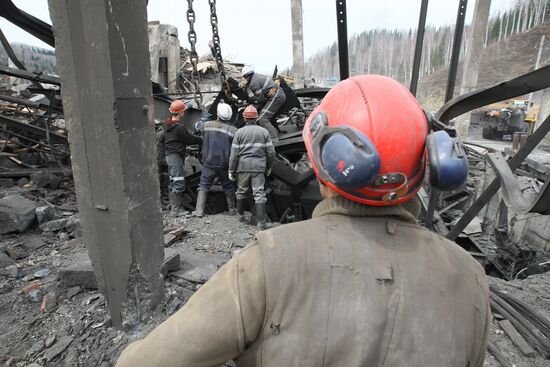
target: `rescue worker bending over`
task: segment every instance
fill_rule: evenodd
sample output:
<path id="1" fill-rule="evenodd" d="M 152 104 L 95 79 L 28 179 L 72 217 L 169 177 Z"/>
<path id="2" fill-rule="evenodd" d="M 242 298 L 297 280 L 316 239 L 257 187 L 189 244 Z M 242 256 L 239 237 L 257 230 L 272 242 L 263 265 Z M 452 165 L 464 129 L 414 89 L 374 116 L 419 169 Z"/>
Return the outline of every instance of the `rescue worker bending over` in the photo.
<path id="1" fill-rule="evenodd" d="M 380 76 L 356 76 L 345 80 L 333 87 L 306 122 L 303 137 L 324 198 L 316 207 L 310 220 L 280 226 L 257 234 L 254 242 L 239 252 L 202 287 L 197 292 L 186 305 L 143 340 L 130 345 L 120 357 L 117 367 L 191 366 L 196 367 L 217 366 L 232 358 L 239 367 L 263 366 L 360 367 L 366 366 L 483 367 L 490 320 L 488 284 L 482 267 L 462 248 L 419 225 L 411 211 L 416 201 L 413 197 L 422 185 L 426 166 L 426 141 L 428 126 L 423 110 L 405 87 L 392 79 Z"/>
<path id="2" fill-rule="evenodd" d="M 185 209 L 183 205 L 183 194 L 185 190 L 184 163 L 186 155 L 186 148 L 187 144 L 200 144 L 202 139 L 191 134 L 180 121 L 187 107 L 180 99 L 172 102 L 169 108 L 170 116 L 165 122 L 165 149 L 166 161 L 168 166 L 170 179 L 169 184 L 169 196 L 171 208 L 171 216 L 177 216 L 188 215 L 191 213 Z"/>
<path id="3" fill-rule="evenodd" d="M 243 220 L 247 192 L 251 186 L 255 203 L 257 223 L 257 228 L 264 229 L 267 227 L 266 218 L 266 204 L 267 200 L 264 188 L 265 182 L 265 176 L 269 175 L 275 155 L 275 150 L 267 130 L 257 125 L 258 111 L 252 106 L 247 106 L 244 111 L 243 115 L 246 125 L 237 131 L 234 135 L 229 162 L 229 176 L 231 180 L 236 181 L 238 187 L 236 192 L 237 206 L 237 211 Z"/>
<path id="4" fill-rule="evenodd" d="M 271 138 L 274 139 L 278 137 L 278 127 L 276 121 L 273 121 L 276 114 L 286 100 L 286 96 L 283 90 L 268 76 L 256 73 L 254 71 L 250 66 L 244 66 L 241 72 L 241 74 L 253 95 L 253 99 L 263 106 L 259 114 L 258 120 L 258 124 L 268 130 Z"/>
<path id="5" fill-rule="evenodd" d="M 229 214 L 236 215 L 235 194 L 235 189 L 233 183 L 228 176 L 228 166 L 233 136 L 238 129 L 229 123 L 232 116 L 232 109 L 228 104 L 222 103 L 218 103 L 217 110 L 218 119 L 213 121 L 208 121 L 201 125 L 198 125 L 202 132 L 203 137 L 202 152 L 202 169 L 196 206 L 196 210 L 192 214 L 198 217 L 203 217 L 207 198 L 208 191 L 211 187 L 215 178 L 219 177 L 223 189 L 225 193 Z"/>

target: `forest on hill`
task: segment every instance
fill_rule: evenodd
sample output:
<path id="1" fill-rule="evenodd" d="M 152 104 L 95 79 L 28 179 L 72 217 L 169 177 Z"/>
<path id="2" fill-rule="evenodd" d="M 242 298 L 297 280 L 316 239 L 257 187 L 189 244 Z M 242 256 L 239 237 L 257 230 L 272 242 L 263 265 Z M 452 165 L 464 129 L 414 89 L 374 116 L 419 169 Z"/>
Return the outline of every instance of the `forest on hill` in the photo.
<path id="1" fill-rule="evenodd" d="M 407 85 L 410 81 L 416 36 L 416 29 L 401 30 L 375 29 L 362 32 L 349 37 L 349 46 L 350 70 L 351 75 L 368 74 L 380 74 L 389 76 Z M 505 40 L 514 35 L 521 34 L 546 22 L 550 21 L 550 0 L 517 0 L 514 6 L 491 17 L 488 24 L 485 37 L 485 48 Z M 440 27 L 428 26 L 426 28 L 420 72 L 421 76 L 429 75 L 448 66 L 450 61 L 454 29 L 454 24 Z M 334 43 L 311 56 L 306 62 L 305 71 L 306 77 L 313 77 L 317 80 L 338 77 L 339 73 L 338 52 L 338 44 Z M 468 37 L 464 37 L 461 52 L 463 56 L 469 46 Z M 469 30 L 468 25 L 465 29 L 465 36 Z"/>
<path id="2" fill-rule="evenodd" d="M 29 71 L 34 71 L 38 72 L 41 71 L 50 74 L 56 74 L 56 65 L 55 50 L 42 48 L 19 43 L 12 43 L 11 46 L 15 54 L 18 58 Z M 9 63 L 7 54 L 3 47 L 0 46 L 0 66 L 8 66 Z"/>

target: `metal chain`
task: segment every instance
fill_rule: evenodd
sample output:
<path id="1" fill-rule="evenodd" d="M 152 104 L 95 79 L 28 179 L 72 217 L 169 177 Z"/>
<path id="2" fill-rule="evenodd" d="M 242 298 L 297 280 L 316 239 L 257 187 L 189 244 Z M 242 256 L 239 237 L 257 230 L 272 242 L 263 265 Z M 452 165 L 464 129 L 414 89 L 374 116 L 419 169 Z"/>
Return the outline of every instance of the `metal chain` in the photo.
<path id="1" fill-rule="evenodd" d="M 225 72 L 221 50 L 220 39 L 218 29 L 218 20 L 216 12 L 216 0 L 208 0 L 210 8 L 210 21 L 212 29 L 212 40 L 214 51 L 214 56 L 220 76 L 221 85 L 228 100 L 232 102 L 233 104 L 238 105 L 238 101 L 233 97 Z"/>
<path id="2" fill-rule="evenodd" d="M 196 19 L 194 10 L 193 9 L 193 0 L 187 0 L 188 4 L 187 16 L 187 20 L 189 24 L 188 38 L 190 45 L 191 49 L 190 54 L 190 60 L 193 69 L 191 75 L 191 80 L 194 87 L 194 99 L 197 105 L 200 109 L 204 109 L 202 102 L 203 99 L 199 84 L 200 76 L 197 67 L 199 58 L 196 49 L 197 36 L 194 27 L 195 19 Z"/>

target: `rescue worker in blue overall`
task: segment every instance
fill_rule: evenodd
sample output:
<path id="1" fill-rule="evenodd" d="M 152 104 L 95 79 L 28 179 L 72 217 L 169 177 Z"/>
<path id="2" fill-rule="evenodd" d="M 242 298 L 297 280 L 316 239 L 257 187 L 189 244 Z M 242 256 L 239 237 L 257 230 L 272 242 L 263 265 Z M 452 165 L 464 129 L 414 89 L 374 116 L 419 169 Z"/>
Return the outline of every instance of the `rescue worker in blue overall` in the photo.
<path id="1" fill-rule="evenodd" d="M 171 216 L 177 216 L 188 215 L 191 213 L 185 209 L 183 196 L 185 189 L 184 164 L 186 153 L 186 148 L 188 144 L 200 144 L 202 139 L 191 134 L 180 121 L 187 107 L 184 102 L 180 100 L 176 100 L 170 104 L 169 111 L 171 115 L 165 122 L 165 158 L 168 166 L 170 179 L 169 184 L 169 196 L 171 208 Z"/>
<path id="2" fill-rule="evenodd" d="M 239 184 L 236 192 L 237 204 L 237 211 L 242 220 L 248 191 L 251 187 L 255 203 L 257 223 L 257 227 L 261 229 L 267 228 L 266 217 L 266 204 L 267 200 L 264 188 L 265 182 L 265 176 L 269 175 L 275 155 L 274 147 L 267 130 L 257 125 L 258 112 L 253 106 L 249 106 L 244 109 L 243 116 L 247 124 L 236 132 L 233 141 L 229 163 L 229 178 Z"/>
<path id="3" fill-rule="evenodd" d="M 203 139 L 202 150 L 202 164 L 203 166 L 200 180 L 196 208 L 192 215 L 203 218 L 208 192 L 211 187 L 215 178 L 219 178 L 226 197 L 229 214 L 236 215 L 235 190 L 233 183 L 228 176 L 228 169 L 229 159 L 233 137 L 238 129 L 230 123 L 232 112 L 231 106 L 222 102 L 218 104 L 217 109 L 218 119 L 197 124 L 196 129 L 202 132 Z"/>
<path id="4" fill-rule="evenodd" d="M 250 66 L 244 66 L 241 72 L 241 75 L 245 81 L 244 85 L 250 89 L 252 99 L 259 104 L 263 105 L 258 117 L 258 125 L 267 129 L 272 140 L 278 138 L 277 124 L 273 120 L 279 110 L 286 101 L 286 96 L 284 91 L 268 76 L 256 73 Z"/>

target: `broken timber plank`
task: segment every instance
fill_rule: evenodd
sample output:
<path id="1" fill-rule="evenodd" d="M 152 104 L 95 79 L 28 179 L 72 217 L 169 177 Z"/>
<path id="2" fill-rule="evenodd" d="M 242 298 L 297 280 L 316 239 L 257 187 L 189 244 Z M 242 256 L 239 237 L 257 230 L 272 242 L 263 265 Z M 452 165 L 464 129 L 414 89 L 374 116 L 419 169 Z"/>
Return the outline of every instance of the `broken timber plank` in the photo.
<path id="1" fill-rule="evenodd" d="M 524 355 L 530 357 L 535 355 L 536 353 L 529 343 L 524 339 L 514 327 L 510 321 L 506 320 L 503 320 L 499 323 L 501 328 L 505 331 L 512 341 Z"/>

